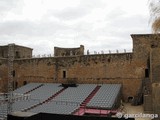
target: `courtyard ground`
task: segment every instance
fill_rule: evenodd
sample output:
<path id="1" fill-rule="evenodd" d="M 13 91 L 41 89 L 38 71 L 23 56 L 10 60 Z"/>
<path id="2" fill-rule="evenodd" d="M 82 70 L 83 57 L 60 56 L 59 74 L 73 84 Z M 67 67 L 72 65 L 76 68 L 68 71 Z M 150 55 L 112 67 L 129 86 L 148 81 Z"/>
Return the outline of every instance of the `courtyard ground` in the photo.
<path id="1" fill-rule="evenodd" d="M 134 106 L 133 106 L 129 103 L 124 103 L 124 111 L 123 109 L 125 116 L 123 117 L 128 117 L 130 115 L 135 115 L 138 117 L 135 117 L 135 120 L 151 120 L 151 116 L 152 117 L 154 116 L 148 113 L 144 113 L 143 106 L 144 105 Z"/>

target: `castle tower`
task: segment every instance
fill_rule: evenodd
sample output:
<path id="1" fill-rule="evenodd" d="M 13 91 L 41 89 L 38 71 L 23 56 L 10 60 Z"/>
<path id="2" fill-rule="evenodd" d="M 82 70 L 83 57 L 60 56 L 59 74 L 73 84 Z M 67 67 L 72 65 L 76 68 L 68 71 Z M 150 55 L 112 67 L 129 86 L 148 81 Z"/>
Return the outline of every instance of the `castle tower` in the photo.
<path id="1" fill-rule="evenodd" d="M 159 114 L 159 118 L 160 116 L 160 34 L 149 34 L 145 35 L 131 35 L 133 39 L 133 45 L 134 51 L 133 51 L 135 58 L 145 63 L 146 65 L 145 77 L 148 78 L 151 84 L 144 87 L 150 86 L 148 87 L 151 87 L 151 91 L 148 92 L 149 97 L 146 97 L 146 101 L 150 101 L 148 104 L 148 102 L 144 103 L 144 106 L 148 106 L 148 109 L 149 107 L 151 111 L 152 109 L 152 113 L 157 114 Z M 144 100 L 145 102 L 145 98 L 144 96 Z M 145 88 L 148 89 L 150 88 Z M 151 102 L 151 105 L 150 103 Z"/>

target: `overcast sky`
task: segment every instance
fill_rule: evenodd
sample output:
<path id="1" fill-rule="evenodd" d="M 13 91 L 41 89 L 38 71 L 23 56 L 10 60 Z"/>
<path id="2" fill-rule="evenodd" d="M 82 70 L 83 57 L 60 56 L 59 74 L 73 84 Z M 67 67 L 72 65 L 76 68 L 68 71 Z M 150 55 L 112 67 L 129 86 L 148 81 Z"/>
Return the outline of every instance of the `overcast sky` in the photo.
<path id="1" fill-rule="evenodd" d="M 13 43 L 33 48 L 33 54 L 37 55 L 40 54 L 53 54 L 54 46 L 71 48 L 74 47 L 78 47 L 81 45 L 85 45 L 85 51 L 90 50 L 90 52 L 96 51 L 98 52 L 111 50 L 113 51 L 117 49 L 120 50 L 126 49 L 127 50 L 132 50 L 132 40 L 129 34 L 144 34 L 151 33 L 151 26 L 149 23 L 149 17 L 148 0 L 0 0 L 0 45 L 6 45 L 10 43 Z"/>

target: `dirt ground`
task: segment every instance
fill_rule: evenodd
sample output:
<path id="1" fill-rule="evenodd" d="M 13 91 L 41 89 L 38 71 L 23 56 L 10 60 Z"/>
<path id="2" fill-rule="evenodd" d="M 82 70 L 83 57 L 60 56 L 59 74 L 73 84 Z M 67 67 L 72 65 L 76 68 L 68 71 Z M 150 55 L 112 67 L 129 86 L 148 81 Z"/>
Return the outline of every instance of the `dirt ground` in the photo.
<path id="1" fill-rule="evenodd" d="M 130 116 L 131 114 L 131 116 L 135 115 L 134 119 L 135 117 L 135 120 L 151 120 L 152 116 L 153 118 L 154 116 L 148 113 L 144 113 L 143 106 L 144 105 L 134 106 L 133 106 L 129 103 L 124 103 L 124 110 L 123 108 L 124 113 L 124 117 L 126 117 L 126 118 Z"/>

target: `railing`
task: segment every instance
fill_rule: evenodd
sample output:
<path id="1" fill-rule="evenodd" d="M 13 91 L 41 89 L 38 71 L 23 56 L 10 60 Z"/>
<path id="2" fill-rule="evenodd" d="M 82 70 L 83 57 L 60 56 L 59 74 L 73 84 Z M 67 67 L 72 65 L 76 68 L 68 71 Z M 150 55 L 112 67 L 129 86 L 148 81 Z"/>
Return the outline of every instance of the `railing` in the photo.
<path id="1" fill-rule="evenodd" d="M 29 100 L 30 98 L 30 94 L 25 94 L 13 93 L 13 96 L 11 101 L 13 102 L 18 101 L 25 100 Z M 7 98 L 8 93 L 0 93 L 0 105 L 5 103 L 10 102 L 8 101 L 11 99 Z"/>
<path id="2" fill-rule="evenodd" d="M 120 50 L 116 49 L 118 50 L 107 50 L 95 51 L 91 51 L 87 50 L 87 53 L 86 51 L 85 55 L 89 55 L 100 54 L 115 54 L 118 53 L 116 54 L 121 53 L 130 53 L 134 51 L 131 49 L 130 50 L 126 49 L 118 49 Z"/>
<path id="3" fill-rule="evenodd" d="M 108 50 L 94 51 L 90 51 L 88 50 L 84 52 L 84 55 L 90 55 L 103 54 L 112 54 L 125 53 L 130 53 L 134 51 L 132 49 L 128 50 L 130 49 L 121 49 L 119 50 Z M 40 54 L 36 55 L 33 55 L 32 58 L 45 58 L 54 57 L 54 54 L 45 54 L 41 55 Z"/>
<path id="4" fill-rule="evenodd" d="M 54 54 L 47 54 L 39 55 L 41 54 L 37 55 L 33 55 L 32 58 L 43 58 L 50 57 L 54 57 Z"/>

